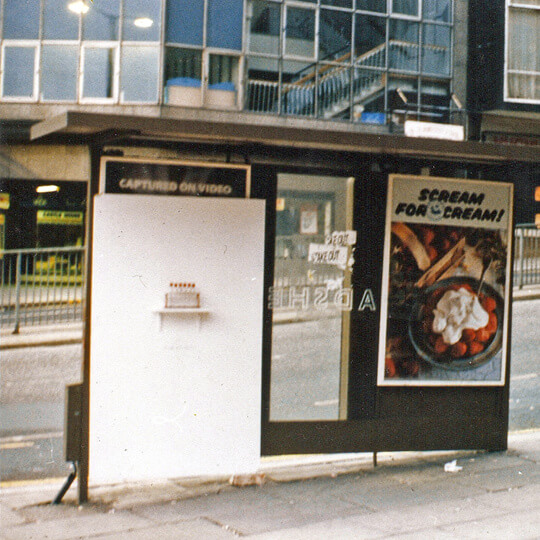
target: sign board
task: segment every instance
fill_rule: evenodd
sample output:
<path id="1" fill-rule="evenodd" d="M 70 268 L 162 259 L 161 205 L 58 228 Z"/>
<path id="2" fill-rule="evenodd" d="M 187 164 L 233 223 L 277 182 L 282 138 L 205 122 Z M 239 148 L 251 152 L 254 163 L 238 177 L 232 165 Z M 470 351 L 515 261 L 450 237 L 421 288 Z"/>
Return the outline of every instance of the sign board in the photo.
<path id="1" fill-rule="evenodd" d="M 386 386 L 500 386 L 504 385 L 506 373 L 512 241 L 512 184 L 479 181 L 399 175 L 391 175 L 389 182 L 384 253 L 381 325 L 379 345 L 378 384 Z"/>
<path id="2" fill-rule="evenodd" d="M 410 137 L 425 138 L 441 139 L 457 141 L 464 141 L 464 127 L 460 125 L 445 124 L 429 122 L 406 120 L 404 125 L 405 135 Z"/>
<path id="3" fill-rule="evenodd" d="M 185 162 L 165 160 L 151 160 L 128 158 L 104 157 L 102 161 L 100 184 L 100 192 L 112 194 L 131 194 L 239 198 L 249 197 L 250 185 L 250 166 L 238 164 L 195 162 Z"/>
<path id="4" fill-rule="evenodd" d="M 37 224 L 42 225 L 48 224 L 53 225 L 82 225 L 83 221 L 83 212 L 62 211 L 44 210 L 37 210 Z"/>
<path id="5" fill-rule="evenodd" d="M 5 192 L 1 192 L 3 193 L 0 193 L 0 209 L 2 209 L 6 210 L 10 208 L 10 194 Z"/>

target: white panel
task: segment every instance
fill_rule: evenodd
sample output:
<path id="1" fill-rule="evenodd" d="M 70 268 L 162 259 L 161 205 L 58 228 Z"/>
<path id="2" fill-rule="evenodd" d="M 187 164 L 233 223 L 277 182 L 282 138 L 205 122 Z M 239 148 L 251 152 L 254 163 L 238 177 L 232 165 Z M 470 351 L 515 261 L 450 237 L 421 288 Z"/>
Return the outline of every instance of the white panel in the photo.
<path id="1" fill-rule="evenodd" d="M 258 468 L 260 455 L 261 373 L 264 245 L 264 201 L 257 200 L 124 195 L 101 195 L 96 197 L 93 249 L 92 315 L 90 386 L 90 483 L 200 475 L 253 472 Z M 200 290 L 202 307 L 209 310 L 208 314 L 161 315 L 153 311 L 164 306 L 164 296 L 171 282 L 194 282 Z"/>

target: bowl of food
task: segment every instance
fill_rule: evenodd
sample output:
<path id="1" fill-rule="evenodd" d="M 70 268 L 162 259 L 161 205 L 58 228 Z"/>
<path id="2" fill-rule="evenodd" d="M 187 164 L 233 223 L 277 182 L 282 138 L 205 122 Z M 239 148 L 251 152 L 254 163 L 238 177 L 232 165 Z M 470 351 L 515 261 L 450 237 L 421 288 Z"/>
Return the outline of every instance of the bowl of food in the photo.
<path id="1" fill-rule="evenodd" d="M 476 368 L 486 363 L 500 350 L 502 343 L 502 326 L 504 310 L 504 301 L 500 294 L 489 284 L 483 283 L 479 292 L 480 282 L 475 278 L 463 276 L 455 276 L 437 282 L 421 290 L 413 306 L 409 323 L 409 336 L 416 353 L 424 360 L 437 367 L 450 370 L 464 370 Z"/>

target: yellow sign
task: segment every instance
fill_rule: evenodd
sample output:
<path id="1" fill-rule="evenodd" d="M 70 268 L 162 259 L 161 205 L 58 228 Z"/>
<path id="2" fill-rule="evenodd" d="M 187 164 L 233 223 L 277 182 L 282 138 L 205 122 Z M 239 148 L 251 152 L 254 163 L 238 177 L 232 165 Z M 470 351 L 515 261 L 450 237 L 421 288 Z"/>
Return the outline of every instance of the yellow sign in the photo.
<path id="1" fill-rule="evenodd" d="M 39 210 L 37 213 L 37 224 L 70 225 L 82 225 L 83 221 L 83 212 L 58 211 L 46 210 Z"/>
<path id="2" fill-rule="evenodd" d="M 0 214 L 0 225 L 4 225 L 5 223 L 5 214 Z"/>
<path id="3" fill-rule="evenodd" d="M 5 210 L 9 209 L 10 205 L 10 197 L 9 193 L 1 192 L 0 195 L 0 209 L 4 209 Z"/>
<path id="4" fill-rule="evenodd" d="M 276 210 L 279 211 L 284 211 L 285 209 L 285 198 L 277 198 L 276 201 Z"/>

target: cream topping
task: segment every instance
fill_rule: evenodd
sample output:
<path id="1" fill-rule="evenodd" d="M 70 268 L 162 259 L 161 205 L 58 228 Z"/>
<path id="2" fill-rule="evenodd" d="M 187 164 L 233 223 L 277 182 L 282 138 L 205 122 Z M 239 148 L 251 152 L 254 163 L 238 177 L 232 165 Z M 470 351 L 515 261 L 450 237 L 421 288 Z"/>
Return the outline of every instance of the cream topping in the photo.
<path id="1" fill-rule="evenodd" d="M 447 345 L 452 345 L 458 342 L 461 338 L 464 329 L 470 329 L 477 330 L 486 326 L 489 321 L 489 314 L 481 305 L 477 295 L 462 287 L 458 290 L 448 290 L 442 297 L 433 311 L 434 317 L 432 328 L 433 332 L 441 334 L 444 341 Z"/>

